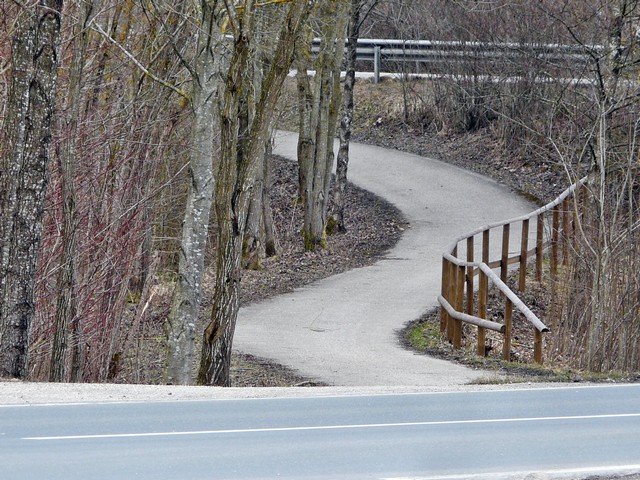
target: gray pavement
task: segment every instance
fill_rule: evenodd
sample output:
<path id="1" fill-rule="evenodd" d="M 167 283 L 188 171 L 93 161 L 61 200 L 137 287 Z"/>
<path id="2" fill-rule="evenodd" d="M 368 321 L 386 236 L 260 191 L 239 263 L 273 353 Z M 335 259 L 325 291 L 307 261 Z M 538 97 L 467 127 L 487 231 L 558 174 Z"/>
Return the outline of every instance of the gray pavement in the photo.
<path id="1" fill-rule="evenodd" d="M 406 324 L 435 306 L 440 287 L 442 252 L 453 239 L 480 226 L 529 213 L 536 207 L 508 189 L 489 179 L 432 159 L 387 149 L 352 143 L 349 170 L 350 181 L 392 202 L 404 213 L 411 225 L 397 246 L 376 264 L 328 278 L 287 294 L 241 309 L 238 320 L 234 344 L 235 349 L 270 359 L 296 369 L 304 375 L 335 385 L 348 386 L 397 385 L 436 386 L 464 384 L 486 374 L 447 362 L 412 353 L 400 347 L 396 333 Z M 275 153 L 293 159 L 296 151 L 296 134 L 280 133 L 276 138 Z"/>
<path id="2" fill-rule="evenodd" d="M 595 473 L 604 474 L 636 472 L 640 469 L 640 408 L 640 385 L 588 387 L 399 395 L 377 395 L 177 402 L 65 405 L 0 406 L 0 459 L 3 479 L 210 479 L 376 479 L 413 480 L 579 479 Z"/>

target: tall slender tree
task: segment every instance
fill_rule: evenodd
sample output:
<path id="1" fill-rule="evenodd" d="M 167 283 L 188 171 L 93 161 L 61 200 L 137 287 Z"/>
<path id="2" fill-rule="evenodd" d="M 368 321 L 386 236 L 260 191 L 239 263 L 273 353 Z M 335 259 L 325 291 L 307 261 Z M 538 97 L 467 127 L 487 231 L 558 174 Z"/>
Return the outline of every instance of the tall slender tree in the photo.
<path id="1" fill-rule="evenodd" d="M 320 51 L 316 59 L 312 60 L 306 51 L 299 52 L 297 62 L 297 78 L 299 97 L 299 129 L 298 152 L 300 197 L 304 207 L 304 218 L 303 235 L 305 249 L 312 250 L 325 247 L 330 183 L 334 159 L 333 145 L 340 100 L 340 72 L 344 51 L 344 41 L 348 17 L 348 9 L 350 4 L 348 0 L 338 0 L 334 2 L 319 2 L 317 17 L 317 33 L 320 38 Z M 311 79 L 308 72 L 311 62 L 316 73 Z"/>
<path id="2" fill-rule="evenodd" d="M 76 236 L 77 224 L 75 176 L 77 155 L 76 144 L 80 120 L 82 99 L 81 90 L 88 46 L 89 24 L 95 11 L 101 9 L 98 1 L 87 1 L 78 6 L 75 15 L 77 21 L 73 28 L 73 39 L 71 47 L 73 57 L 68 80 L 68 90 L 60 117 L 60 129 L 66 132 L 65 138 L 60 142 L 58 159 L 61 176 L 62 204 L 63 215 L 62 250 L 57 284 L 58 296 L 56 310 L 49 380 L 59 382 L 66 381 L 67 352 L 70 338 L 71 323 L 77 330 L 76 263 Z M 79 360 L 75 358 L 72 362 L 73 377 L 77 379 Z"/>
<path id="3" fill-rule="evenodd" d="M 194 354 L 197 318 L 200 310 L 204 261 L 215 184 L 214 166 L 217 147 L 216 142 L 219 138 L 219 93 L 226 61 L 223 52 L 223 35 L 224 9 L 217 2 L 201 1 L 199 11 L 195 59 L 189 69 L 192 76 L 193 87 L 191 95 L 191 106 L 193 121 L 191 144 L 189 156 L 189 189 L 183 223 L 179 257 L 178 279 L 173 296 L 171 309 L 165 327 L 167 334 L 167 358 L 165 374 L 165 382 L 175 384 L 187 384 L 193 382 Z"/>
<path id="4" fill-rule="evenodd" d="M 346 227 L 344 219 L 345 205 L 345 193 L 347 186 L 347 178 L 349 158 L 349 147 L 351 138 L 354 109 L 354 89 L 356 77 L 357 46 L 362 24 L 378 4 L 380 0 L 351 0 L 347 36 L 347 42 L 345 64 L 345 77 L 342 98 L 342 109 L 339 130 L 339 148 L 336 160 L 336 178 L 332 196 L 331 215 L 328 226 L 330 231 L 346 232 Z"/>
<path id="5" fill-rule="evenodd" d="M 230 31 L 233 36 L 233 51 L 225 85 L 221 118 L 221 162 L 216 186 L 215 205 L 218 221 L 219 235 L 216 265 L 216 287 L 211 321 L 204 332 L 200 366 L 197 380 L 198 384 L 230 385 L 230 370 L 231 350 L 239 306 L 239 287 L 241 268 L 242 247 L 250 198 L 270 128 L 280 91 L 290 67 L 295 47 L 299 42 L 307 18 L 314 3 L 307 0 L 291 0 L 278 35 L 274 56 L 261 84 L 259 99 L 256 104 L 252 123 L 240 126 L 241 102 L 248 84 L 245 74 L 253 60 L 255 16 L 256 3 L 252 1 L 242 2 L 241 8 L 228 10 Z"/>
<path id="6" fill-rule="evenodd" d="M 0 286 L 0 377 L 27 377 L 29 330 L 35 311 L 34 298 L 36 267 L 40 246 L 42 221 L 52 134 L 56 120 L 56 89 L 63 0 L 41 0 L 30 7 L 19 3 L 15 32 L 12 39 L 11 67 L 13 72 L 0 151 Z"/>

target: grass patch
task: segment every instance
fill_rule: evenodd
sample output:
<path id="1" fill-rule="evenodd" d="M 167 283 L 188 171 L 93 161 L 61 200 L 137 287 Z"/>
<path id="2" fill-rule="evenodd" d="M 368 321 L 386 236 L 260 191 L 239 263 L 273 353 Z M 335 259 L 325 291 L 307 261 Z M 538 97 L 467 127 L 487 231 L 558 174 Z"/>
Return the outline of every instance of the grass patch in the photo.
<path id="1" fill-rule="evenodd" d="M 506 361 L 494 356 L 482 357 L 475 354 L 475 340 L 468 338 L 461 350 L 455 350 L 440 331 L 439 318 L 439 308 L 424 315 L 419 319 L 407 325 L 400 335 L 403 344 L 417 352 L 423 353 L 438 358 L 459 363 L 477 369 L 487 370 L 496 374 L 490 373 L 473 382 L 478 385 L 496 385 L 517 383 L 554 382 L 577 383 L 582 382 L 605 383 L 632 382 L 639 381 L 637 377 L 626 375 L 620 372 L 595 373 L 576 370 L 557 365 L 543 365 L 513 361 Z"/>

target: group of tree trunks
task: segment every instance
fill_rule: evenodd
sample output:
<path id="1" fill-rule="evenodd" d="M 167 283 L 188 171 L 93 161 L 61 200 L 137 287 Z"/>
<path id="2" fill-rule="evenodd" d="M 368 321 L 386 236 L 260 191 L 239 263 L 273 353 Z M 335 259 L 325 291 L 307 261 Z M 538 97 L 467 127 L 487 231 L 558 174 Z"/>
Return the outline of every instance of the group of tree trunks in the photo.
<path id="1" fill-rule="evenodd" d="M 8 113 L 2 124 L 0 377 L 47 378 L 52 381 L 104 381 L 116 376 L 124 345 L 131 345 L 150 297 L 151 266 L 158 266 L 158 254 L 152 253 L 152 222 L 157 237 L 170 236 L 174 217 L 150 218 L 155 212 L 154 199 L 171 203 L 174 179 L 186 172 L 188 179 L 177 251 L 177 272 L 171 307 L 163 326 L 166 334 L 165 382 L 174 384 L 192 383 L 210 217 L 216 219 L 216 285 L 210 322 L 205 331 L 197 383 L 229 385 L 229 362 L 238 307 L 240 268 L 259 269 L 262 256 L 277 254 L 270 203 L 270 134 L 280 90 L 295 58 L 310 60 L 307 40 L 321 34 L 326 48 L 320 58 L 307 66 L 320 72 L 313 81 L 320 86 L 308 95 L 316 113 L 313 143 L 319 146 L 317 171 L 305 175 L 318 181 L 300 186 L 300 199 L 314 199 L 305 233 L 313 224 L 313 240 L 308 248 L 324 247 L 332 160 L 332 145 L 340 96 L 341 48 L 351 5 L 377 2 L 310 2 L 306 0 L 182 2 L 177 6 L 163 0 L 138 5 L 134 0 L 42 0 L 3 7 L 5 33 L 11 41 L 5 111 Z M 126 304 L 138 301 L 133 324 L 121 324 Z M 152 159 L 164 156 L 177 159 L 154 174 Z"/>

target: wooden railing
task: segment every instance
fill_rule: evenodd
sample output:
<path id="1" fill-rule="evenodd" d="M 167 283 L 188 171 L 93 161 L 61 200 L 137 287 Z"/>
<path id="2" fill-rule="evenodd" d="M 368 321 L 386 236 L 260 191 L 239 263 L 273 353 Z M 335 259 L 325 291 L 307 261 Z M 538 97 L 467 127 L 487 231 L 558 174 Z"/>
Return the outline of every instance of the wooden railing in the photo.
<path id="1" fill-rule="evenodd" d="M 550 330 L 520 299 L 506 284 L 509 266 L 519 264 L 519 270 L 517 291 L 524 292 L 526 288 L 528 262 L 535 262 L 535 274 L 537 282 L 542 280 L 544 254 L 549 250 L 549 271 L 552 278 L 557 276 L 559 263 L 567 263 L 571 239 L 574 238 L 579 201 L 572 201 L 579 197 L 586 183 L 585 178 L 570 187 L 552 202 L 527 215 L 486 226 L 460 237 L 451 243 L 443 255 L 442 272 L 442 290 L 438 300 L 441 306 L 440 328 L 455 348 L 462 348 L 462 322 L 477 326 L 477 352 L 481 357 L 486 354 L 486 330 L 496 331 L 504 335 L 502 358 L 509 361 L 511 351 L 514 308 L 521 312 L 534 330 L 534 361 L 541 364 L 543 360 L 543 346 L 542 335 Z M 487 304 L 490 283 L 498 288 L 504 299 L 503 324 L 487 319 Z M 516 253 L 510 253 L 511 234 L 520 231 L 519 246 Z M 491 249 L 491 231 L 499 234 L 498 249 Z M 474 286 L 478 288 L 477 305 L 474 305 Z M 476 259 L 476 245 L 481 246 L 481 257 Z M 499 269 L 499 276 L 493 269 Z"/>

